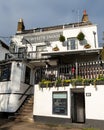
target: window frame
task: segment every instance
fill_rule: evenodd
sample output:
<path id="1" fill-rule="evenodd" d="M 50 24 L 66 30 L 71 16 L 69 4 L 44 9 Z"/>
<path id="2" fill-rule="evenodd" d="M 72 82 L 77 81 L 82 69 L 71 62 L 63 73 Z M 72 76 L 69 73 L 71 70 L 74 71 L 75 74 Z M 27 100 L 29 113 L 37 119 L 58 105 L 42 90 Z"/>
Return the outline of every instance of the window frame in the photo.
<path id="1" fill-rule="evenodd" d="M 1 72 L 0 72 L 0 82 L 6 82 L 6 81 L 10 81 L 10 78 L 11 78 L 11 65 L 12 65 L 11 63 L 5 64 L 5 65 L 0 65 L 0 70 Z M 7 74 L 9 74 L 7 75 Z M 6 74 L 6 75 L 5 74 Z M 6 76 L 6 77 L 5 76 Z"/>
<path id="2" fill-rule="evenodd" d="M 31 68 L 30 68 L 27 66 L 26 65 L 25 72 L 25 79 L 24 83 L 29 84 L 30 84 L 30 80 L 31 72 Z"/>
<path id="3" fill-rule="evenodd" d="M 47 48 L 47 46 L 45 45 L 41 45 L 39 46 L 40 45 L 36 46 L 36 59 L 40 58 L 38 59 L 42 58 L 41 53 L 41 52 L 45 52 Z"/>
<path id="4" fill-rule="evenodd" d="M 72 38 L 67 38 L 67 50 L 73 50 L 78 49 L 78 41 L 76 37 L 70 37 Z M 73 45 L 71 45 L 71 41 L 74 40 L 75 44 L 73 48 Z"/>
<path id="5" fill-rule="evenodd" d="M 67 115 L 68 113 L 68 95 L 67 91 L 60 91 L 58 92 L 53 92 L 52 95 L 52 114 L 63 115 Z M 54 105 L 55 101 L 53 100 L 57 100 L 58 101 L 60 99 L 62 101 L 63 100 L 63 103 L 67 102 L 66 103 L 65 106 L 61 106 L 62 104 L 59 104 L 59 106 L 56 106 Z M 59 98 L 54 98 L 54 94 L 64 94 L 62 93 L 66 94 L 66 98 Z M 64 107 L 65 111 L 66 112 L 59 113 L 61 112 L 55 112 L 55 110 L 54 112 L 55 106 L 57 110 L 62 111 L 64 110 L 62 110 Z M 65 102 L 63 99 L 67 100 Z"/>
<path id="6" fill-rule="evenodd" d="M 27 51 L 27 47 L 19 47 L 18 50 L 18 58 L 24 58 L 26 55 Z"/>

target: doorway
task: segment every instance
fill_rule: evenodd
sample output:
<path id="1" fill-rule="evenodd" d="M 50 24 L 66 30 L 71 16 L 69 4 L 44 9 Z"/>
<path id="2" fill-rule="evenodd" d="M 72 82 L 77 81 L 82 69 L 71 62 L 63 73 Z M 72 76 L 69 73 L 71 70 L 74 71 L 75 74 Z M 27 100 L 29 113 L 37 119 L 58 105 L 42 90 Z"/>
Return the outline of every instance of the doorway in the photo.
<path id="1" fill-rule="evenodd" d="M 85 100 L 84 93 L 84 89 L 78 89 L 80 88 L 76 89 L 78 88 L 74 89 L 71 89 L 71 118 L 73 123 L 84 123 L 85 121 Z"/>

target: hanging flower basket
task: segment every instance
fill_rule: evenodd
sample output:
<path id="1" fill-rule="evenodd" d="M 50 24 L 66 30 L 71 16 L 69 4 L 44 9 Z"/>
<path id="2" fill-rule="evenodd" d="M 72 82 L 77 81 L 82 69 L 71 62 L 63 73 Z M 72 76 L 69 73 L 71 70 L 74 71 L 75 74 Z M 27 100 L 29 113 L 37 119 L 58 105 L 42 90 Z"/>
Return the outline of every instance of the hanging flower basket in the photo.
<path id="1" fill-rule="evenodd" d="M 91 48 L 91 45 L 89 44 L 87 44 L 83 46 L 85 47 L 83 48 L 87 49 Z"/>
<path id="2" fill-rule="evenodd" d="M 60 35 L 59 40 L 60 42 L 64 42 L 65 41 L 65 37 L 62 35 Z"/>
<path id="3" fill-rule="evenodd" d="M 51 50 L 55 51 L 59 51 L 59 50 L 58 46 L 55 47 Z"/>
<path id="4" fill-rule="evenodd" d="M 83 33 L 84 32 L 80 32 L 77 36 L 77 39 L 80 41 L 84 40 L 85 36 Z"/>

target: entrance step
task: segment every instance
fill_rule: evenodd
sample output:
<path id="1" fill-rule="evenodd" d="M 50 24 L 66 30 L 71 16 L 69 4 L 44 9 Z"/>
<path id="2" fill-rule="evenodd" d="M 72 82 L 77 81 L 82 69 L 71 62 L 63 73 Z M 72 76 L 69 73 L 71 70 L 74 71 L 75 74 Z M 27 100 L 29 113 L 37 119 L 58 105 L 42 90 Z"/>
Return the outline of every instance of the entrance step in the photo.
<path id="1" fill-rule="evenodd" d="M 29 96 L 22 105 L 20 109 L 19 109 L 17 113 L 15 113 L 15 121 L 29 121 L 33 122 L 33 99 L 34 97 L 33 96 Z"/>

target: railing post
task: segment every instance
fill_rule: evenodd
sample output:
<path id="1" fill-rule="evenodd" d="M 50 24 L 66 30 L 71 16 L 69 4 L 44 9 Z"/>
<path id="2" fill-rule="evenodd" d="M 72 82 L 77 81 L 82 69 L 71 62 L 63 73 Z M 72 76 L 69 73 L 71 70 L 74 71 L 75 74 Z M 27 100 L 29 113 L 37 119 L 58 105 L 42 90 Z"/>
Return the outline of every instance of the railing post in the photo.
<path id="1" fill-rule="evenodd" d="M 76 79 L 78 76 L 78 65 L 77 60 L 75 64 L 76 70 L 75 69 Z"/>

